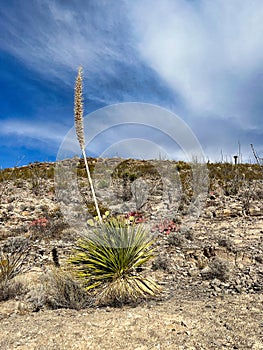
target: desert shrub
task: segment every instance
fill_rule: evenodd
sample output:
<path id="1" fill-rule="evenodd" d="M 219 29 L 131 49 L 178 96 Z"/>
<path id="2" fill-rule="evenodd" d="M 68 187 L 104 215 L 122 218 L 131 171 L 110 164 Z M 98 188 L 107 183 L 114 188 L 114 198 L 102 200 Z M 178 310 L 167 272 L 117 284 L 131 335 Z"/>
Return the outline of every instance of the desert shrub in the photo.
<path id="1" fill-rule="evenodd" d="M 148 195 L 148 186 L 145 180 L 144 180 L 140 178 L 133 182 L 131 186 L 131 190 L 133 195 L 136 206 L 136 210 L 138 211 L 139 210 L 146 204 Z"/>
<path id="2" fill-rule="evenodd" d="M 77 276 L 83 280 L 87 290 L 96 292 L 97 296 L 97 300 L 101 303 L 114 304 L 122 304 L 126 302 L 138 300 L 141 297 L 145 297 L 150 295 L 154 296 L 158 289 L 157 284 L 150 278 L 140 273 L 146 271 L 141 267 L 149 261 L 154 255 L 153 242 L 148 233 L 141 225 L 126 225 L 118 220 L 103 224 L 91 233 L 84 234 L 82 239 L 77 242 L 75 250 L 70 260 L 76 270 Z"/>
<path id="3" fill-rule="evenodd" d="M 218 245 L 225 248 L 229 251 L 231 252 L 235 252 L 236 250 L 235 244 L 234 243 L 229 237 L 225 236 L 220 236 L 218 239 Z"/>
<path id="4" fill-rule="evenodd" d="M 122 161 L 115 169 L 112 175 L 112 179 L 113 178 L 125 179 L 132 182 L 141 177 L 142 178 L 152 177 L 158 179 L 160 176 L 154 166 L 150 161 L 142 160 L 140 161 L 132 159 L 129 159 Z"/>
<path id="5" fill-rule="evenodd" d="M 194 232 L 192 228 L 187 226 L 184 226 L 180 228 L 180 233 L 188 240 L 193 241 L 194 239 Z"/>
<path id="6" fill-rule="evenodd" d="M 193 185 L 192 187 L 193 181 L 193 176 L 191 171 L 192 170 L 186 167 L 185 169 L 181 169 L 179 172 L 179 175 L 180 181 L 182 188 L 182 192 L 183 196 L 181 196 L 181 202 L 184 202 L 188 204 L 188 203 L 191 199 L 193 195 Z"/>
<path id="7" fill-rule="evenodd" d="M 10 180 L 14 181 L 15 185 L 18 187 L 24 187 L 25 183 L 25 179 L 31 185 L 31 189 L 34 194 L 38 195 L 46 189 L 46 179 L 53 179 L 54 175 L 54 165 L 50 163 L 41 163 L 35 162 L 34 164 L 32 163 L 26 166 L 10 168 L 0 171 L 0 183 L 7 182 L 4 180 Z M 0 198 L 1 196 L 1 185 L 0 187 Z"/>
<path id="8" fill-rule="evenodd" d="M 87 293 L 81 284 L 76 279 L 71 273 L 71 272 L 56 268 L 54 268 L 49 270 L 40 277 L 41 285 L 32 292 L 29 300 L 33 306 L 34 310 L 37 311 L 45 306 L 51 309 L 57 309 L 62 308 L 75 309 L 79 310 L 88 306 L 90 302 L 89 302 Z"/>
<path id="9" fill-rule="evenodd" d="M 0 170 L 0 203 L 3 196 L 7 191 L 8 189 L 8 182 L 12 177 L 14 169 L 6 168 L 8 169 Z"/>
<path id="10" fill-rule="evenodd" d="M 262 171 L 260 171 L 260 166 L 257 164 L 240 164 L 234 165 L 230 163 L 208 163 L 207 166 L 209 170 L 210 184 L 210 190 L 215 190 L 215 184 L 219 184 L 224 191 L 225 195 L 235 195 L 239 193 L 239 191 L 243 189 L 245 183 L 251 183 L 255 180 L 262 180 Z"/>
<path id="11" fill-rule="evenodd" d="M 218 258 L 214 258 L 209 264 L 209 271 L 204 275 L 208 278 L 211 279 L 216 278 L 222 281 L 225 281 L 229 279 L 230 275 L 230 266 L 228 262 L 224 260 Z"/>
<path id="12" fill-rule="evenodd" d="M 168 271 L 170 266 L 170 262 L 168 258 L 166 256 L 158 255 L 154 261 L 153 260 L 152 266 L 152 270 L 155 271 L 159 270 Z"/>
<path id="13" fill-rule="evenodd" d="M 25 284 L 20 281 L 12 280 L 5 282 L 0 282 L 0 301 L 3 301 L 11 299 L 24 294 L 28 291 L 26 287 L 25 288 Z"/>
<path id="14" fill-rule="evenodd" d="M 87 174 L 85 166 L 84 158 L 80 158 L 79 161 L 77 168 L 77 175 L 78 177 L 87 178 Z M 98 159 L 90 157 L 86 157 L 90 171 L 91 175 L 94 171 L 94 169 L 96 165 Z"/>
<path id="15" fill-rule="evenodd" d="M 69 226 L 63 219 L 63 217 L 60 217 L 58 212 L 58 215 L 47 215 L 47 217 L 44 217 L 33 220 L 30 224 L 29 229 L 29 233 L 32 239 L 33 238 L 51 239 L 54 238 L 61 238 L 65 229 L 69 228 Z"/>
<path id="16" fill-rule="evenodd" d="M 117 197 L 122 199 L 123 201 L 127 201 L 134 200 L 137 210 L 141 210 L 143 206 L 147 204 L 147 202 L 152 195 L 158 191 L 162 193 L 163 185 L 161 180 L 161 176 L 155 167 L 155 165 L 150 161 L 127 159 L 116 166 L 111 176 L 112 182 L 117 189 L 116 193 Z"/>
<path id="17" fill-rule="evenodd" d="M 15 277 L 27 271 L 28 267 L 26 263 L 28 254 L 28 247 L 24 245 L 20 245 L 18 249 L 15 251 L 11 248 L 14 246 L 9 247 L 9 251 L 7 251 L 2 248 L 0 252 L 0 300 L 5 300 L 15 296 L 17 292 L 17 294 L 21 294 L 23 287 L 21 283 L 14 281 Z"/>
<path id="18" fill-rule="evenodd" d="M 104 189 L 109 188 L 110 184 L 110 181 L 106 179 L 102 179 L 100 180 L 99 180 L 96 187 L 99 189 Z"/>
<path id="19" fill-rule="evenodd" d="M 176 233 L 172 232 L 174 233 L 169 234 L 167 238 L 167 241 L 169 245 L 180 247 L 184 245 L 186 241 L 186 239 L 184 235 L 180 233 Z"/>
<path id="20" fill-rule="evenodd" d="M 9 240 L 9 245 L 7 241 L 1 248 L 0 253 L 0 280 L 10 280 L 18 275 L 28 271 L 27 260 L 30 247 L 27 239 L 23 240 L 19 245 L 20 240 L 13 238 Z"/>

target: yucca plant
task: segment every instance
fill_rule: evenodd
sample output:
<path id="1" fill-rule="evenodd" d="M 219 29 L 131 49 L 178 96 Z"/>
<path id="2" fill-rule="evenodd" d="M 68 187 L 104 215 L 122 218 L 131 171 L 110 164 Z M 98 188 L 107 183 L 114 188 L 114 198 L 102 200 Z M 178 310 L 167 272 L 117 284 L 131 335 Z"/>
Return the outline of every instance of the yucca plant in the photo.
<path id="1" fill-rule="evenodd" d="M 75 251 L 70 261 L 76 268 L 76 273 L 84 282 L 87 290 L 93 290 L 98 293 L 99 300 L 104 303 L 123 303 L 137 299 L 149 295 L 154 296 L 158 290 L 158 285 L 150 278 L 145 276 L 141 267 L 154 257 L 153 241 L 149 236 L 148 232 L 143 226 L 137 225 L 130 226 L 120 223 L 116 220 L 102 225 L 93 230 L 93 233 L 86 234 L 83 238 L 76 243 Z"/>
<path id="2" fill-rule="evenodd" d="M 83 155 L 87 174 L 95 206 L 98 218 L 101 223 L 102 219 L 99 208 L 95 192 L 88 164 L 85 149 L 85 138 L 84 134 L 83 115 L 83 106 L 82 83 L 82 67 L 79 67 L 75 85 L 75 94 L 74 107 L 75 123 L 75 127 L 78 141 Z"/>

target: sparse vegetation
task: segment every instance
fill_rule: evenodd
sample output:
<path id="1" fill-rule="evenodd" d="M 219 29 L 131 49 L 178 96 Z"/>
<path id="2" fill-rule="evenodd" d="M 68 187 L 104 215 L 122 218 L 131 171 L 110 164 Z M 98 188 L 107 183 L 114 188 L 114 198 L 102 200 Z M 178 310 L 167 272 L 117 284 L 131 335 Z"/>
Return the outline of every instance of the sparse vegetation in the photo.
<path id="1" fill-rule="evenodd" d="M 230 163 L 210 163 L 207 164 L 209 172 L 210 182 L 210 190 L 213 191 L 217 185 L 222 187 L 226 195 L 230 195 L 237 194 L 240 188 L 246 183 L 250 181 L 257 180 L 262 180 L 262 174 L 259 164 L 239 164 L 235 165 Z"/>
<path id="2" fill-rule="evenodd" d="M 235 246 L 234 242 L 228 237 L 226 236 L 221 236 L 218 238 L 218 242 L 219 246 L 224 247 L 229 251 L 231 252 L 235 252 L 236 249 Z"/>
<path id="3" fill-rule="evenodd" d="M 56 327 L 63 325 L 68 327 L 68 334 L 72 334 L 73 327 L 77 328 L 82 318 L 83 329 L 93 327 L 92 336 L 95 340 L 99 328 L 106 327 L 109 335 L 116 334 L 116 324 L 121 314 L 127 323 L 138 322 L 138 314 L 142 315 L 141 321 L 147 330 L 158 332 L 167 321 L 164 308 L 171 311 L 175 318 L 173 327 L 181 327 L 183 333 L 187 327 L 181 325 L 181 316 L 188 317 L 187 325 L 193 327 L 203 322 L 205 311 L 209 320 L 218 311 L 214 319 L 216 331 L 218 319 L 225 321 L 226 316 L 236 326 L 236 314 L 230 314 L 235 300 L 236 311 L 243 307 L 241 317 L 256 323 L 261 323 L 260 311 L 255 321 L 255 311 L 249 313 L 250 307 L 260 310 L 259 298 L 262 293 L 262 247 L 261 243 L 262 229 L 262 173 L 259 165 L 237 164 L 239 175 L 243 173 L 241 183 L 227 196 L 226 189 L 235 187 L 228 173 L 235 172 L 234 166 L 222 163 L 208 165 L 210 176 L 210 186 L 204 211 L 194 226 L 185 225 L 185 213 L 191 201 L 191 170 L 185 162 L 170 162 L 168 166 L 177 167 L 183 182 L 177 210 L 167 219 L 161 206 L 160 215 L 157 208 L 162 198 L 162 179 L 153 172 L 148 177 L 145 166 L 141 166 L 140 176 L 134 180 L 132 173 L 137 176 L 131 165 L 126 178 L 124 165 L 118 177 L 107 175 L 110 180 L 107 188 L 103 182 L 104 170 L 96 170 L 102 162 L 115 164 L 115 160 L 88 159 L 95 186 L 102 183 L 98 188 L 99 207 L 104 221 L 114 224 L 117 219 L 124 232 L 145 225 L 157 227 L 160 232 L 153 243 L 147 251 L 145 263 L 131 263 L 127 269 L 120 269 L 123 258 L 131 249 L 115 249 L 114 245 L 109 246 L 115 238 L 120 240 L 125 235 L 105 235 L 106 247 L 99 233 L 102 228 L 96 219 L 97 211 L 91 196 L 83 159 L 79 160 L 78 184 L 86 199 L 84 209 L 92 213 L 94 225 L 86 235 L 77 227 L 72 228 L 64 224 L 62 212 L 53 194 L 48 193 L 45 187 L 54 188 L 53 179 L 43 173 L 37 196 L 32 186 L 32 182 L 25 167 L 12 173 L 12 178 L 3 181 L 5 188 L 0 208 L 1 236 L 0 243 L 4 254 L 3 261 L 27 241 L 33 246 L 23 266 L 34 268 L 27 274 L 12 278 L 0 287 L 1 315 L 10 334 L 3 339 L 11 339 L 10 331 L 16 321 L 21 325 L 26 321 L 32 330 L 36 319 L 43 318 L 45 326 L 41 331 L 46 332 L 46 325 L 50 323 Z M 149 194 L 145 206 L 136 211 L 136 203 L 132 202 L 133 207 L 115 204 L 111 211 L 111 201 L 103 203 L 103 188 L 111 194 L 125 181 L 132 195 L 133 184 L 137 181 L 145 181 Z M 124 311 L 107 306 L 119 306 L 137 300 L 137 307 L 125 306 Z M 83 247 L 73 252 L 78 237 L 83 237 Z M 69 256 L 79 259 L 77 263 L 68 265 Z M 43 164 L 33 164 L 43 169 L 48 165 Z M 197 304 L 202 306 L 199 313 L 195 312 Z M 152 317 L 159 322 L 157 326 L 152 324 Z M 77 213 L 81 204 L 77 201 L 75 209 Z M 234 325 L 232 338 L 237 340 Z M 242 212 L 234 219 L 235 210 Z M 170 322 L 164 334 L 169 334 Z M 24 340 L 29 330 L 23 330 Z M 100 265 L 99 254 L 104 254 Z M 6 348 L 14 346 L 11 340 Z M 222 302 L 226 310 L 221 313 Z M 246 305 L 239 300 L 248 300 Z M 40 311 L 36 316 L 30 313 Z M 138 307 L 138 302 L 142 302 L 142 307 Z M 116 322 L 110 330 L 111 322 Z M 148 260 L 147 253 L 153 257 Z M 133 160 L 133 164 L 142 162 Z M 133 315 L 129 319 L 124 315 Z M 4 340 L 1 346 L 5 348 Z M 213 247 L 212 253 L 208 248 Z M 67 185 L 65 176 L 65 190 Z M 77 311 L 84 308 L 90 309 Z"/>
<path id="4" fill-rule="evenodd" d="M 26 293 L 28 290 L 22 282 L 14 279 L 4 282 L 0 282 L 0 302 L 3 301 L 16 298 Z"/>

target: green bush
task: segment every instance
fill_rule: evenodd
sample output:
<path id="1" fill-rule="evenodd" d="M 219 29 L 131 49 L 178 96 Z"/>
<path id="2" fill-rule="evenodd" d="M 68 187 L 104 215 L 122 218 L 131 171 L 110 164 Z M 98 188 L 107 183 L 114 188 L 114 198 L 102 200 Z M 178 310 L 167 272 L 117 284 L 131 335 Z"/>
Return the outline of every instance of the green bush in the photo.
<path id="1" fill-rule="evenodd" d="M 90 233 L 85 234 L 82 239 L 77 242 L 74 255 L 69 259 L 76 269 L 77 276 L 84 280 L 86 289 L 98 293 L 99 302 L 106 303 L 113 303 L 118 304 L 136 300 L 141 297 L 149 295 L 154 296 L 158 290 L 157 284 L 150 278 L 141 273 L 145 270 L 141 267 L 148 262 L 154 256 L 153 241 L 149 236 L 148 231 L 139 225 L 134 225 L 128 226 L 118 220 L 103 224 Z"/>

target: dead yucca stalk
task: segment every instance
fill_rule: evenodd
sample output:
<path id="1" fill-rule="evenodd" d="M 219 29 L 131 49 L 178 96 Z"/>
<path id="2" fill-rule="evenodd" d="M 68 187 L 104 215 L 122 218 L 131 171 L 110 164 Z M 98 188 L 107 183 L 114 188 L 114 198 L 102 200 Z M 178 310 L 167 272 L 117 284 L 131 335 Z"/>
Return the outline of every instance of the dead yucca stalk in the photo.
<path id="1" fill-rule="evenodd" d="M 88 177 L 94 202 L 98 217 L 100 222 L 102 222 L 102 218 L 100 212 L 93 184 L 87 160 L 85 149 L 84 124 L 83 126 L 83 107 L 82 84 L 82 67 L 79 67 L 78 72 L 78 73 L 75 85 L 75 96 L 74 107 L 75 123 L 76 133 L 84 159 L 86 170 Z"/>

